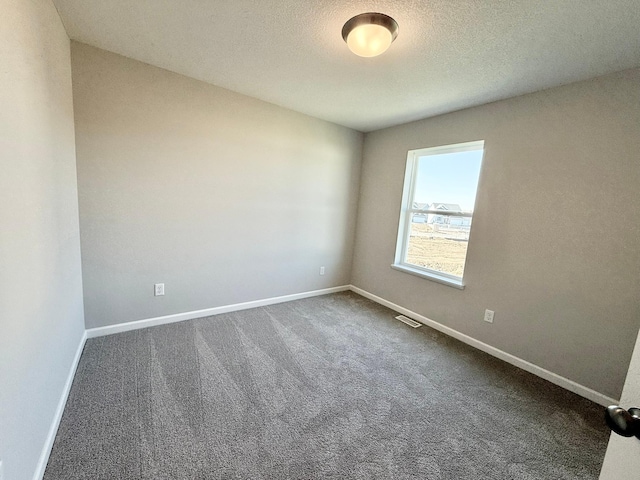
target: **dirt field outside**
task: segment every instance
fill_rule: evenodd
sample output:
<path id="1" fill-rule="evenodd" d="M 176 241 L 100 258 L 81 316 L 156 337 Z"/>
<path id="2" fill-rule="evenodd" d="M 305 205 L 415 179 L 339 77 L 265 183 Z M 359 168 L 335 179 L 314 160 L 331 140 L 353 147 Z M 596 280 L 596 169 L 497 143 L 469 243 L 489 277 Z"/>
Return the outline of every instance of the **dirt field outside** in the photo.
<path id="1" fill-rule="evenodd" d="M 468 243 L 469 230 L 446 226 L 442 226 L 422 223 L 412 223 L 407 254 L 407 262 L 416 265 L 461 277 L 463 273 Z"/>

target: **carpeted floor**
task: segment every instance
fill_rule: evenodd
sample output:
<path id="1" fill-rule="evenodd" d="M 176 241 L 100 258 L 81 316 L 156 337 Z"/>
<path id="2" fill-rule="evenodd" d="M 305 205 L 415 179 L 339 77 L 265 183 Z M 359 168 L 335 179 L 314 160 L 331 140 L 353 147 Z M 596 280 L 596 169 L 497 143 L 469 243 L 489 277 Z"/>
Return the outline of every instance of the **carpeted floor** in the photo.
<path id="1" fill-rule="evenodd" d="M 346 292 L 88 340 L 83 353 L 44 479 L 474 479 L 597 479 L 609 434 L 603 423 L 603 409 L 597 405 L 424 326 L 415 330 L 394 319 L 395 313 L 360 296 Z"/>

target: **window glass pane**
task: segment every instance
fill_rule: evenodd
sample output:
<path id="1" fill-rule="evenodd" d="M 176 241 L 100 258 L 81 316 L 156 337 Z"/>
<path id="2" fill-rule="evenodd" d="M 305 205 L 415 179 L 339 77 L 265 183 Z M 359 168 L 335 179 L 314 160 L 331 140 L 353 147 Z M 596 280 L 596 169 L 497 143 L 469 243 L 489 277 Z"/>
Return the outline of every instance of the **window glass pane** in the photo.
<path id="1" fill-rule="evenodd" d="M 469 236 L 469 228 L 461 226 L 448 224 L 428 223 L 420 216 L 414 215 L 410 227 L 406 262 L 421 267 L 459 277 L 463 275 Z"/>
<path id="2" fill-rule="evenodd" d="M 417 204 L 417 208 L 428 208 L 455 211 L 473 212 L 481 163 L 482 157 L 482 149 L 464 152 L 424 156 L 418 158 L 418 165 L 414 196 L 414 204 Z"/>
<path id="3" fill-rule="evenodd" d="M 444 213 L 411 213 L 408 231 L 405 263 L 413 265 L 462 278 L 465 264 L 468 243 L 482 158 L 483 149 L 470 151 L 420 156 L 416 159 L 417 163 L 412 203 L 412 208 L 442 211 Z"/>

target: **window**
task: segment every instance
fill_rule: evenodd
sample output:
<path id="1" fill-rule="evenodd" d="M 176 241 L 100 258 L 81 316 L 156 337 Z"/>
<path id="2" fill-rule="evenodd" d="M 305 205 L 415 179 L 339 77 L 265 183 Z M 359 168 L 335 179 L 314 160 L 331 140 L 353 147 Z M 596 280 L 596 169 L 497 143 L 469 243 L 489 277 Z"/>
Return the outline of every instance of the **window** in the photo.
<path id="1" fill-rule="evenodd" d="M 409 151 L 407 161 L 395 260 L 393 268 L 463 289 L 463 276 L 472 221 L 478 181 L 483 156 L 484 140 L 467 143 Z"/>

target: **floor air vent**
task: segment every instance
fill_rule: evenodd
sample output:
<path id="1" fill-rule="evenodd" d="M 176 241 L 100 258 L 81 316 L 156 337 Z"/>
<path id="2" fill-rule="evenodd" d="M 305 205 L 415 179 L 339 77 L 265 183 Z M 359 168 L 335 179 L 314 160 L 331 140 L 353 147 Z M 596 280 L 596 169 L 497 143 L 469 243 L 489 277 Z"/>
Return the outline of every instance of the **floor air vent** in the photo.
<path id="1" fill-rule="evenodd" d="M 403 315 L 399 315 L 395 317 L 395 318 L 408 325 L 414 328 L 419 328 L 422 324 L 410 318 Z"/>

